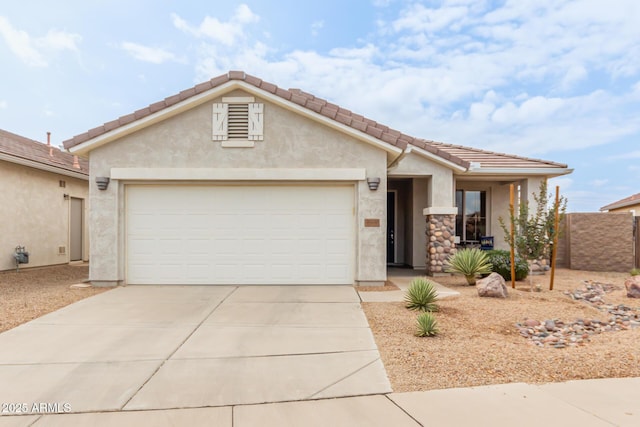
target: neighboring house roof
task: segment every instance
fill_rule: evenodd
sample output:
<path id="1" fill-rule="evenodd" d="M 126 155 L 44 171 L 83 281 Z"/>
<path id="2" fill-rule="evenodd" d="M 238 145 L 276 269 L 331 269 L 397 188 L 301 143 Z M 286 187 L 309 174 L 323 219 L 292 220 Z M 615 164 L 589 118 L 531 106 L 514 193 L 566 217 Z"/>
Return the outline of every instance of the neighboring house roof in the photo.
<path id="1" fill-rule="evenodd" d="M 327 118 L 377 139 L 391 146 L 404 150 L 409 146 L 418 148 L 437 158 L 455 165 L 463 170 L 479 172 L 480 169 L 495 172 L 500 170 L 525 169 L 535 172 L 536 170 L 553 171 L 557 175 L 571 172 L 567 165 L 553 162 L 482 150 L 468 147 L 446 144 L 413 137 L 343 108 L 298 89 L 283 89 L 241 71 L 230 71 L 229 73 L 219 76 L 129 114 L 92 129 L 63 142 L 65 148 L 69 149 L 128 125 L 136 121 L 153 115 L 232 81 L 241 81 L 256 88 L 305 108 Z"/>
<path id="2" fill-rule="evenodd" d="M 6 161 L 64 175 L 78 178 L 88 180 L 89 170 L 89 165 L 87 160 L 79 158 L 66 152 L 52 146 L 0 129 L 0 160 Z"/>
<path id="3" fill-rule="evenodd" d="M 640 204 L 640 193 L 638 193 L 633 195 L 615 202 L 607 205 L 600 208 L 600 211 L 606 211 L 614 209 L 621 208 L 637 204 Z"/>

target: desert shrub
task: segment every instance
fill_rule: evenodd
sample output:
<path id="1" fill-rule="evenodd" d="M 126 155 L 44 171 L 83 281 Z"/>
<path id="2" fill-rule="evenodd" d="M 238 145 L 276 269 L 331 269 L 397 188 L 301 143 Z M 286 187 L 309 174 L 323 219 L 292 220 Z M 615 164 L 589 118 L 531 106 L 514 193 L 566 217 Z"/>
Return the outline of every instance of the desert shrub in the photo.
<path id="1" fill-rule="evenodd" d="M 507 281 L 511 280 L 511 271 L 510 252 L 505 250 L 492 250 L 486 251 L 492 266 L 492 271 L 499 274 Z M 529 268 L 527 261 L 516 255 L 515 260 L 515 277 L 517 281 L 523 280 L 528 276 Z"/>
<path id="2" fill-rule="evenodd" d="M 427 312 L 420 314 L 417 318 L 417 329 L 416 336 L 423 337 L 436 336 L 439 332 L 437 321 L 432 313 Z"/>
<path id="3" fill-rule="evenodd" d="M 476 279 L 475 280 L 476 275 L 486 274 L 491 272 L 491 264 L 489 259 L 485 252 L 474 247 L 473 249 L 463 249 L 458 251 L 447 259 L 445 271 L 452 273 L 458 273 L 464 275 L 469 285 L 475 285 Z"/>
<path id="4" fill-rule="evenodd" d="M 419 310 L 427 312 L 438 311 L 438 307 L 436 303 L 437 299 L 437 293 L 433 283 L 425 278 L 414 278 L 411 282 L 405 296 L 405 307 L 412 310 Z"/>
<path id="5" fill-rule="evenodd" d="M 640 269 L 638 268 L 634 268 L 630 271 L 630 275 L 632 276 L 636 276 L 640 275 Z"/>

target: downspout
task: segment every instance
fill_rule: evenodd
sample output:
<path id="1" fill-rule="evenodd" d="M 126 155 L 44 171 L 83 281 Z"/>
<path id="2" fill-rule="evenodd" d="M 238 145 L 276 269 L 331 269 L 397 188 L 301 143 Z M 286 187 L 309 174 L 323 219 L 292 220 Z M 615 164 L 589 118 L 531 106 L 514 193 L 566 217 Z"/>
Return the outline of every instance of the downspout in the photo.
<path id="1" fill-rule="evenodd" d="M 405 149 L 394 159 L 389 163 L 387 167 L 387 171 L 388 171 L 396 167 L 399 163 L 406 155 L 410 154 L 412 150 L 412 146 L 411 145 L 407 145 Z"/>

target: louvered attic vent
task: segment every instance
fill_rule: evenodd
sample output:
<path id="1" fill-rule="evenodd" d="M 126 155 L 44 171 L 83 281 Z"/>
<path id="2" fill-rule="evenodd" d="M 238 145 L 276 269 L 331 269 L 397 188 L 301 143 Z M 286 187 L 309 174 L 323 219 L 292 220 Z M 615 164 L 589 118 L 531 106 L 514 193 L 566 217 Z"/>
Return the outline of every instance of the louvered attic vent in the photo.
<path id="1" fill-rule="evenodd" d="M 264 104 L 256 103 L 253 97 L 224 97 L 221 103 L 217 103 L 213 104 L 212 138 L 215 141 L 221 141 L 223 147 L 254 147 L 254 141 L 259 141 L 263 140 L 263 120 Z"/>
<path id="2" fill-rule="evenodd" d="M 228 139 L 238 139 L 249 140 L 249 104 L 228 104 Z"/>

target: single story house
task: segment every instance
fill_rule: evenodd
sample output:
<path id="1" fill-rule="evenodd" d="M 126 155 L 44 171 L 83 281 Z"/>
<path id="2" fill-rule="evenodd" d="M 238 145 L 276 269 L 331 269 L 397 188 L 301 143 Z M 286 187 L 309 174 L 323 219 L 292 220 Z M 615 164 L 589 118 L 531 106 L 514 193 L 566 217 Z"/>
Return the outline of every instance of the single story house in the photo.
<path id="1" fill-rule="evenodd" d="M 494 236 L 497 246 L 503 239 L 497 218 L 508 215 L 509 183 L 517 184 L 523 197 L 531 197 L 543 179 L 570 173 L 567 165 L 419 139 L 402 133 L 295 88 L 287 90 L 240 71 L 232 71 L 65 141 L 64 145 L 71 153 L 90 158 L 91 281 L 96 285 L 141 284 L 383 284 L 388 264 L 403 264 L 433 275 L 443 273 L 443 262 L 457 244 L 477 243 L 481 236 Z"/>
<path id="2" fill-rule="evenodd" d="M 600 211 L 605 212 L 629 212 L 633 214 L 633 216 L 640 216 L 640 193 L 638 193 L 607 205 L 600 208 Z"/>
<path id="3" fill-rule="evenodd" d="M 87 261 L 89 257 L 89 245 L 86 216 L 88 210 L 89 178 L 88 162 L 50 145 L 50 141 L 44 144 L 0 129 L 0 243 L 0 270 L 16 269 L 15 251 L 17 246 L 24 247 L 29 254 L 28 263 L 20 267 L 35 267 L 68 263 L 74 261 Z"/>

